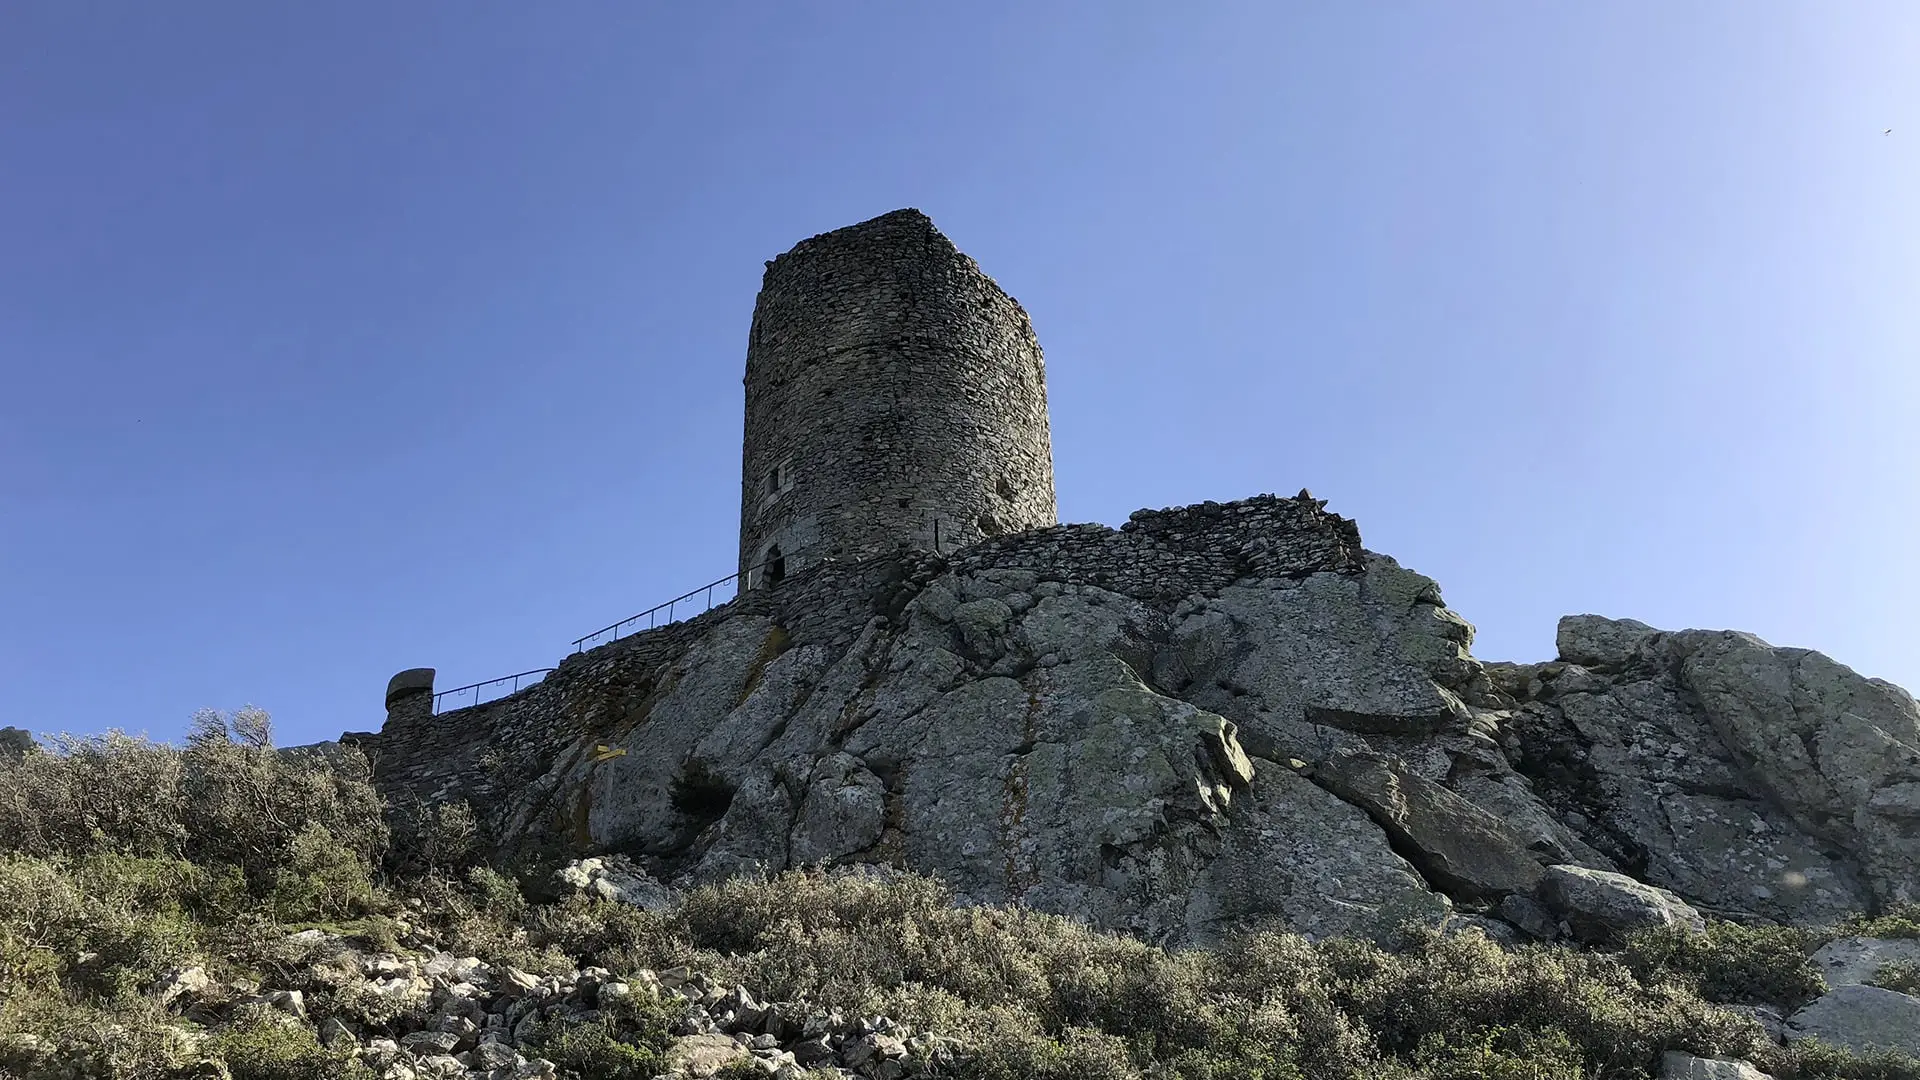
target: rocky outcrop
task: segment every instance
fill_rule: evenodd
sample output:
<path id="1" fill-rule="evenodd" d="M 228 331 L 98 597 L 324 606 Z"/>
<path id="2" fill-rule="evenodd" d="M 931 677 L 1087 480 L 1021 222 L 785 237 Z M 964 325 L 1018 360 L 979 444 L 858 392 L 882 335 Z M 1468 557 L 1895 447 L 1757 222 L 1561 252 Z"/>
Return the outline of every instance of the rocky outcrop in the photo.
<path id="1" fill-rule="evenodd" d="M 1828 942 L 1810 956 L 1811 963 L 1818 969 L 1829 986 L 1862 985 L 1877 984 L 1890 964 L 1920 967 L 1920 939 L 1890 939 L 1850 936 Z"/>
<path id="2" fill-rule="evenodd" d="M 1305 495 L 1137 514 L 1124 529 L 1071 525 L 988 540 L 943 559 L 919 554 L 819 567 L 697 618 L 577 655 L 523 695 L 361 736 L 393 790 L 475 802 L 500 843 L 631 857 L 637 869 L 679 885 L 817 864 L 897 866 L 940 875 L 966 900 L 1019 903 L 1160 940 L 1207 941 L 1236 926 L 1276 919 L 1309 936 L 1368 931 L 1418 895 L 1446 901 L 1502 938 L 1613 937 L 1630 922 L 1694 923 L 1694 913 L 1817 923 L 1914 896 L 1920 857 L 1920 725 L 1910 696 L 1803 650 L 1775 649 L 1751 637 L 1577 616 L 1560 624 L 1558 660 L 1538 665 L 1482 664 L 1469 655 L 1472 627 L 1444 606 L 1436 583 L 1360 546 L 1357 529 Z M 429 762 L 433 726 L 457 727 L 459 752 Z"/>
<path id="3" fill-rule="evenodd" d="M 1815 1039 L 1863 1055 L 1889 1051 L 1920 1058 L 1920 998 L 1877 987 L 1862 985 L 1848 985 L 1837 987 L 1791 1015 L 1786 1020 L 1789 1040 Z"/>
<path id="4" fill-rule="evenodd" d="M 32 752 L 37 745 L 31 733 L 18 727 L 6 726 L 0 728 L 0 757 L 17 756 Z"/>
<path id="5" fill-rule="evenodd" d="M 1486 665 L 1489 673 L 1517 707 L 1501 717 L 1509 753 L 1540 795 L 1587 844 L 1608 854 L 1621 870 L 1685 896 L 1704 910 L 1805 923 L 1833 922 L 1848 912 L 1920 898 L 1920 715 L 1910 694 L 1884 681 L 1864 678 L 1816 652 L 1772 647 L 1752 635 L 1713 631 L 1662 632 L 1631 622 L 1576 615 L 1560 624 L 1558 661 L 1532 665 Z"/>
<path id="6" fill-rule="evenodd" d="M 1550 866 L 1539 883 L 1538 898 L 1576 940 L 1598 944 L 1618 944 L 1635 930 L 1674 927 L 1699 931 L 1706 927 L 1700 914 L 1673 893 L 1619 874 L 1572 866 Z"/>
<path id="7" fill-rule="evenodd" d="M 1427 880 L 1451 894 L 1471 899 L 1498 899 L 1510 894 L 1531 892 L 1543 877 L 1543 868 L 1522 837 L 1514 833 L 1498 817 L 1443 786 L 1411 772 L 1402 760 L 1364 750 L 1341 750 L 1315 769 L 1315 779 L 1341 798 L 1366 811 L 1385 832 L 1391 843 L 1411 860 Z"/>
<path id="8" fill-rule="evenodd" d="M 677 894 L 622 856 L 575 860 L 556 873 L 557 883 L 564 889 L 593 898 L 650 911 L 669 910 L 679 898 Z"/>
<path id="9" fill-rule="evenodd" d="M 568 766 L 573 774 L 548 783 L 594 845 L 652 858 L 662 874 L 695 882 L 824 862 L 877 862 L 938 874 L 968 901 L 1023 903 L 1159 939 L 1206 939 L 1228 926 L 1275 916 L 1311 933 L 1342 933 L 1368 922 L 1383 897 L 1432 887 L 1369 815 L 1396 813 L 1382 801 L 1342 797 L 1338 783 L 1274 759 L 1339 746 L 1366 750 L 1365 736 L 1467 739 L 1467 709 L 1434 671 L 1463 686 L 1475 671 L 1463 657 L 1465 626 L 1443 612 L 1431 584 L 1379 557 L 1355 557 L 1314 503 L 1294 503 L 1298 527 L 1329 527 L 1326 567 L 1175 597 L 1009 565 L 930 565 L 893 614 L 870 617 L 845 650 L 779 639 L 777 622 L 748 616 L 720 624 L 656 681 L 664 690 L 625 739 L 593 739 L 628 751 L 623 757 Z M 1539 868 L 1517 837 L 1491 857 L 1445 841 L 1448 825 L 1472 818 L 1503 837 L 1494 818 L 1382 755 L 1377 762 L 1421 794 L 1396 820 L 1422 839 L 1403 846 L 1470 893 L 1529 887 Z"/>

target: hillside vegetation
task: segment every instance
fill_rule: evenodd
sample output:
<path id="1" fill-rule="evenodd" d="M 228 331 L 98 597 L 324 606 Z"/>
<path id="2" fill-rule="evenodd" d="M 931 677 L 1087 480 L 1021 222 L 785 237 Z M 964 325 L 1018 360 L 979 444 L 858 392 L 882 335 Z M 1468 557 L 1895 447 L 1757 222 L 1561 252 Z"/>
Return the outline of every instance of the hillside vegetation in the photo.
<path id="1" fill-rule="evenodd" d="M 1278 929 L 1246 933 L 1213 950 L 1169 951 L 1027 911 L 956 905 L 938 883 L 911 875 L 804 872 L 699 888 L 654 912 L 556 888 L 553 866 L 485 866 L 473 819 L 457 804 L 396 813 L 377 797 L 366 758 L 348 747 L 274 750 L 265 713 L 202 714 L 180 748 L 115 733 L 0 753 L 0 1075 L 20 1077 L 204 1078 L 655 1077 L 687 1059 L 688 1034 L 690 1004 L 842 1047 L 833 1061 L 783 1064 L 737 1056 L 719 1076 L 834 1076 L 865 1045 L 857 1075 L 1050 1078 L 1563 1080 L 1655 1076 L 1664 1051 L 1744 1059 L 1780 1078 L 1920 1079 L 1920 1062 L 1858 1058 L 1810 1043 L 1778 1046 L 1754 1019 L 1716 1004 L 1743 1001 L 1792 1008 L 1825 989 L 1806 955 L 1836 933 L 1713 923 L 1706 933 L 1642 933 L 1617 953 L 1497 945 L 1475 930 L 1445 933 L 1410 925 L 1382 940 L 1309 941 Z M 1845 929 L 1920 938 L 1920 910 Z"/>

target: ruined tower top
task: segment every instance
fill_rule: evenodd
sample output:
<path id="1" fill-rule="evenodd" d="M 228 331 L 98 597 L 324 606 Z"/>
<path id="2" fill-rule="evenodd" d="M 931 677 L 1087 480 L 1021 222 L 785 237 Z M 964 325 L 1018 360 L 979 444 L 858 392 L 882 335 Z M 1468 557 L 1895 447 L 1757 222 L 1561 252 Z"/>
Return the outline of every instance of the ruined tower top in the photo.
<path id="1" fill-rule="evenodd" d="M 768 264 L 752 321 L 746 367 L 740 566 L 755 589 L 824 559 L 864 558 L 902 548 L 950 551 L 988 536 L 1057 524 L 1043 360 L 1027 314 L 918 210 L 904 209 L 802 241 Z"/>

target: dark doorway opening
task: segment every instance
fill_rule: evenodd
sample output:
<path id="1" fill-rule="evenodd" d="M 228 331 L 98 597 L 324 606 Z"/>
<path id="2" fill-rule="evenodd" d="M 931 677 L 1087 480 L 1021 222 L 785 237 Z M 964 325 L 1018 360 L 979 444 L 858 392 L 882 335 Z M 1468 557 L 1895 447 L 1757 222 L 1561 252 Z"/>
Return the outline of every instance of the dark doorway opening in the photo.
<path id="1" fill-rule="evenodd" d="M 769 548 L 763 561 L 763 583 L 770 587 L 776 585 L 783 580 L 786 572 L 784 555 L 777 544 Z"/>

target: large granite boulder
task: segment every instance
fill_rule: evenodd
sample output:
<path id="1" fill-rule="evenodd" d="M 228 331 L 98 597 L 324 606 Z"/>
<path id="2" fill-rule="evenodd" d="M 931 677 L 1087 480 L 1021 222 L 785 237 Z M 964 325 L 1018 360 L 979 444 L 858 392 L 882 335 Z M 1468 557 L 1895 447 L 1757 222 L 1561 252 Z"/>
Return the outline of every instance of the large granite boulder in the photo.
<path id="1" fill-rule="evenodd" d="M 1789 1041 L 1815 1039 L 1864 1055 L 1882 1051 L 1892 1051 L 1920 1058 L 1920 998 L 1877 987 L 1858 985 L 1837 987 L 1789 1016 L 1786 1021 Z"/>
<path id="2" fill-rule="evenodd" d="M 1537 899 L 1566 926 L 1577 940 L 1598 944 L 1617 944 L 1634 930 L 1675 927 L 1699 931 L 1706 928 L 1702 916 L 1677 895 L 1620 874 L 1574 866 L 1557 865 L 1546 868 L 1538 884 Z"/>
<path id="3" fill-rule="evenodd" d="M 29 731 L 16 727 L 0 727 L 0 758 L 22 756 L 36 749 L 37 743 Z"/>
<path id="4" fill-rule="evenodd" d="M 1882 680 L 1865 678 L 1821 654 L 1803 649 L 1776 648 L 1747 633 L 1690 631 L 1670 636 L 1669 654 L 1679 661 L 1679 679 L 1695 696 L 1741 773 L 1810 835 L 1839 846 L 1853 855 L 1878 900 L 1920 902 L 1920 710 L 1909 692 Z"/>
<path id="5" fill-rule="evenodd" d="M 1885 967 L 1896 964 L 1920 966 L 1920 940 L 1847 936 L 1830 941 L 1814 952 L 1810 959 L 1830 987 L 1877 984 Z"/>
<path id="6" fill-rule="evenodd" d="M 1342 750 L 1316 767 L 1315 779 L 1344 800 L 1365 810 L 1429 881 L 1463 898 L 1496 900 L 1508 894 L 1530 892 L 1542 880 L 1542 866 L 1527 848 L 1524 838 L 1509 830 L 1501 819 L 1441 785 L 1411 772 L 1402 760 L 1365 750 Z"/>
<path id="7" fill-rule="evenodd" d="M 1747 1062 L 1734 1059 L 1704 1058 L 1675 1051 L 1668 1051 L 1662 1056 L 1660 1080 L 1772 1080 L 1770 1074 L 1762 1072 Z"/>
<path id="8" fill-rule="evenodd" d="M 1559 621 L 1556 632 L 1556 651 L 1561 661 L 1598 671 L 1620 671 L 1629 666 L 1640 646 L 1659 635 L 1659 631 L 1644 623 L 1629 619 L 1610 619 L 1597 615 L 1585 614 L 1564 617 Z"/>

